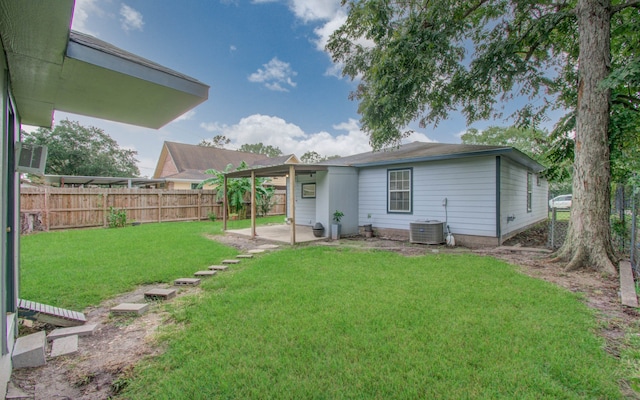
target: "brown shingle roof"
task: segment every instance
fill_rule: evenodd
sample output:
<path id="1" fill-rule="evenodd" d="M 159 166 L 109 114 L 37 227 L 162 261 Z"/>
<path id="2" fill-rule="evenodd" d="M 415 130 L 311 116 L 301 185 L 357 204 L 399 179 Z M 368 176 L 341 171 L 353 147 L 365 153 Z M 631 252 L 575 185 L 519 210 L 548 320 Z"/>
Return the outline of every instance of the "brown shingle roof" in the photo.
<path id="1" fill-rule="evenodd" d="M 265 155 L 257 154 L 217 148 L 172 142 L 165 142 L 165 145 L 177 169 L 179 174 L 188 170 L 205 172 L 208 169 L 224 170 L 228 164 L 232 164 L 236 168 L 243 160 L 249 165 L 251 165 L 259 160 L 269 158 Z"/>

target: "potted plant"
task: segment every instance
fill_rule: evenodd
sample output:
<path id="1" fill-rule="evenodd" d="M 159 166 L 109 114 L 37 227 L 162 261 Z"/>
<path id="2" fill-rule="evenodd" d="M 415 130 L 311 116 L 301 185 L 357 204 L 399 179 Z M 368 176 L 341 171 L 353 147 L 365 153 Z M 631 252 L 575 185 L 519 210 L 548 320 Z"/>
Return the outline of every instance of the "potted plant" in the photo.
<path id="1" fill-rule="evenodd" d="M 340 233 L 341 227 L 340 223 L 342 218 L 345 214 L 337 209 L 333 214 L 333 219 L 334 223 L 331 226 L 331 238 L 335 240 L 339 239 L 340 237 Z"/>

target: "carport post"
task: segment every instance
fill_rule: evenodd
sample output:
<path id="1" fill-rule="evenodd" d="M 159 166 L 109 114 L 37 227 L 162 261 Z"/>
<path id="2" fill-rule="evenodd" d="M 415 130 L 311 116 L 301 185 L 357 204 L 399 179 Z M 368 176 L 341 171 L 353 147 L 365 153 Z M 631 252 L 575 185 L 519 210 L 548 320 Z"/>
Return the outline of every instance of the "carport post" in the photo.
<path id="1" fill-rule="evenodd" d="M 255 171 L 251 171 L 251 238 L 255 240 L 256 234 L 256 182 Z"/>
<path id="2" fill-rule="evenodd" d="M 291 245 L 295 245 L 296 241 L 296 234 L 295 229 L 296 231 L 295 210 L 295 169 L 294 165 L 290 165 L 289 170 L 290 181 L 289 182 L 289 193 L 290 215 L 289 219 L 291 224 L 291 239 L 290 241 Z"/>
<path id="3" fill-rule="evenodd" d="M 226 231 L 227 229 L 227 178 L 225 174 L 223 181 L 223 205 L 222 209 L 223 219 L 223 230 Z"/>

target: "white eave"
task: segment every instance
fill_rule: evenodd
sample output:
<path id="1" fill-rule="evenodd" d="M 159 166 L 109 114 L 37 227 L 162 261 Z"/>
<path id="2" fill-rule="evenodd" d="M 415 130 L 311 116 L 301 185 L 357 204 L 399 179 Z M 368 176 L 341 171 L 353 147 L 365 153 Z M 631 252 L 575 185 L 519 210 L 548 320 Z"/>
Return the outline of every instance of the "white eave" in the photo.
<path id="1" fill-rule="evenodd" d="M 115 47 L 91 36 L 69 30 L 74 1 L 70 0 L 29 0 L 2 0 L 0 4 L 0 34 L 8 65 L 12 90 L 22 123 L 47 127 L 51 126 L 53 111 L 58 110 L 152 128 L 160 128 L 207 99 L 209 87 L 199 81 Z"/>

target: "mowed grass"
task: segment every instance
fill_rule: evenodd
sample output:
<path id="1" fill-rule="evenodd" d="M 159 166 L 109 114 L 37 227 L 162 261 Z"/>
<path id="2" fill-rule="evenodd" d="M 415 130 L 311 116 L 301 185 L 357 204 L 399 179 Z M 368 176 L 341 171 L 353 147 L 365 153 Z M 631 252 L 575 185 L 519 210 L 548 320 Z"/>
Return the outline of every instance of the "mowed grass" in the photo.
<path id="1" fill-rule="evenodd" d="M 20 298 L 66 308 L 80 310 L 114 296 L 134 289 L 138 285 L 171 281 L 180 277 L 191 277 L 195 271 L 236 255 L 237 251 L 207 238 L 206 235 L 213 235 L 222 233 L 222 222 L 197 222 L 146 224 L 116 229 L 93 229 L 58 231 L 30 235 L 21 237 Z M 229 221 L 229 229 L 248 227 L 250 221 Z M 259 219 L 260 223 L 281 222 L 282 216 Z"/>
<path id="2" fill-rule="evenodd" d="M 514 267 L 491 258 L 468 255 L 433 255 L 410 258 L 391 253 L 310 246 L 276 251 L 247 261 L 203 283 L 204 294 L 185 302 L 175 302 L 168 307 L 177 326 L 165 328 L 159 338 L 167 349 L 162 355 L 144 362 L 138 367 L 122 397 L 134 399 L 342 399 L 367 398 L 380 399 L 434 398 L 445 399 L 557 399 L 613 399 L 622 397 L 618 388 L 618 363 L 603 350 L 604 341 L 597 336 L 594 316 L 575 294 L 518 273 Z"/>

